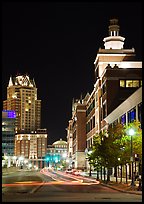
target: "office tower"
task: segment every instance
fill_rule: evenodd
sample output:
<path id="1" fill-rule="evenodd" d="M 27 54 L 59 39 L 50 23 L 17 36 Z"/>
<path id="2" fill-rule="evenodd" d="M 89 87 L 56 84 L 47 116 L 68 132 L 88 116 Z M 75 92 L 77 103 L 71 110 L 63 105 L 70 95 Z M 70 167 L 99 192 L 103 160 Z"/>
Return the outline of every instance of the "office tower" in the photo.
<path id="1" fill-rule="evenodd" d="M 16 128 L 15 126 L 16 133 L 28 133 L 33 132 L 39 128 L 40 128 L 41 120 L 41 100 L 37 100 L 37 90 L 34 79 L 32 80 L 30 79 L 28 75 L 18 75 L 15 77 L 10 77 L 9 82 L 7 89 L 7 98 L 8 99 L 3 102 L 3 109 L 6 110 L 15 110 L 16 114 Z"/>
<path id="2" fill-rule="evenodd" d="M 32 164 L 32 167 L 36 166 L 40 168 L 44 167 L 44 159 L 46 154 L 47 148 L 47 130 L 45 129 L 41 129 L 41 100 L 37 100 L 37 90 L 34 79 L 32 80 L 30 79 L 28 75 L 18 75 L 15 77 L 10 77 L 9 82 L 7 89 L 7 98 L 8 99 L 3 102 L 3 107 L 4 111 L 13 110 L 14 110 L 16 114 L 15 123 L 15 131 L 14 154 L 19 162 L 18 164 L 21 165 L 25 160 L 26 159 L 28 159 L 28 162 Z M 23 158 L 23 160 L 18 160 L 22 158 Z"/>

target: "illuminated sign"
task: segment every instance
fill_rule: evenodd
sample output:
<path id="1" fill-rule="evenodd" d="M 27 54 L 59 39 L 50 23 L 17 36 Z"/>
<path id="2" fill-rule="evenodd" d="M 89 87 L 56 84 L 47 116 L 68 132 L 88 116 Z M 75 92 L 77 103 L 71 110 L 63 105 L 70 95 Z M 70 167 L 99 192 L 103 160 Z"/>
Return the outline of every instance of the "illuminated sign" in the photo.
<path id="1" fill-rule="evenodd" d="M 6 113 L 5 117 L 10 118 L 16 118 L 16 114 L 15 111 L 9 110 L 3 110 L 3 113 Z"/>

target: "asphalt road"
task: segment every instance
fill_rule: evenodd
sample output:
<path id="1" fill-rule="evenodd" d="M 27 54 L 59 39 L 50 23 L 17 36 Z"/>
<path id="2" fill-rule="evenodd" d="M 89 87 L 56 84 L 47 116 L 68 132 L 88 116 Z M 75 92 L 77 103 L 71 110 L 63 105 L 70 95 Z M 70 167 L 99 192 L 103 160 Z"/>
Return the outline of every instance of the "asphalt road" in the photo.
<path id="1" fill-rule="evenodd" d="M 142 195 L 131 194 L 120 192 L 104 186 L 94 179 L 85 178 L 81 176 L 76 176 L 64 173 L 59 171 L 55 172 L 44 170 L 40 172 L 32 171 L 21 171 L 2 176 L 2 202 L 142 202 Z"/>

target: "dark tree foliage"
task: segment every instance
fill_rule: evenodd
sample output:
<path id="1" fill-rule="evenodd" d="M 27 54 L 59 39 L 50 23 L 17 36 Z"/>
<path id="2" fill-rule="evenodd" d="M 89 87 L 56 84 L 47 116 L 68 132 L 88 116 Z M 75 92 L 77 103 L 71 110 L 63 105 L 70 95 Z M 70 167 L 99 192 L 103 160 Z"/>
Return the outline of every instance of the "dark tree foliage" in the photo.
<path id="1" fill-rule="evenodd" d="M 102 132 L 100 132 L 100 134 L 95 135 L 93 145 L 92 152 L 88 157 L 95 170 L 100 170 L 101 166 L 105 167 L 109 170 L 110 168 L 115 167 L 121 164 L 122 165 L 127 164 L 125 163 L 130 163 L 131 141 L 131 137 L 128 132 L 130 128 L 134 128 L 133 129 L 135 133 L 132 137 L 133 137 L 133 156 L 138 155 L 139 159 L 143 158 L 142 157 L 142 131 L 140 127 L 140 123 L 138 121 L 134 121 L 134 122 L 124 126 L 123 125 L 119 123 L 115 125 L 111 126 L 109 126 L 107 130 Z"/>

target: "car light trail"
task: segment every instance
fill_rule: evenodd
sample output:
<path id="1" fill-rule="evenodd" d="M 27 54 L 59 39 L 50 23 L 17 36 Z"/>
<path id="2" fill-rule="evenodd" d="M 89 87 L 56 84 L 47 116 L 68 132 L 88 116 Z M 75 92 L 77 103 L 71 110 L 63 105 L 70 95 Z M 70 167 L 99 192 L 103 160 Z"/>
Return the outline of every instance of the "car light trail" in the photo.
<path id="1" fill-rule="evenodd" d="M 50 185 L 92 185 L 99 184 L 99 182 L 97 183 L 98 182 L 94 183 L 86 183 L 82 181 L 84 180 L 72 181 L 63 181 L 59 180 L 61 181 L 53 181 L 42 183 L 44 182 L 31 181 L 19 182 L 8 184 L 2 184 L 2 187 L 10 187 L 25 186 L 35 186 Z"/>

